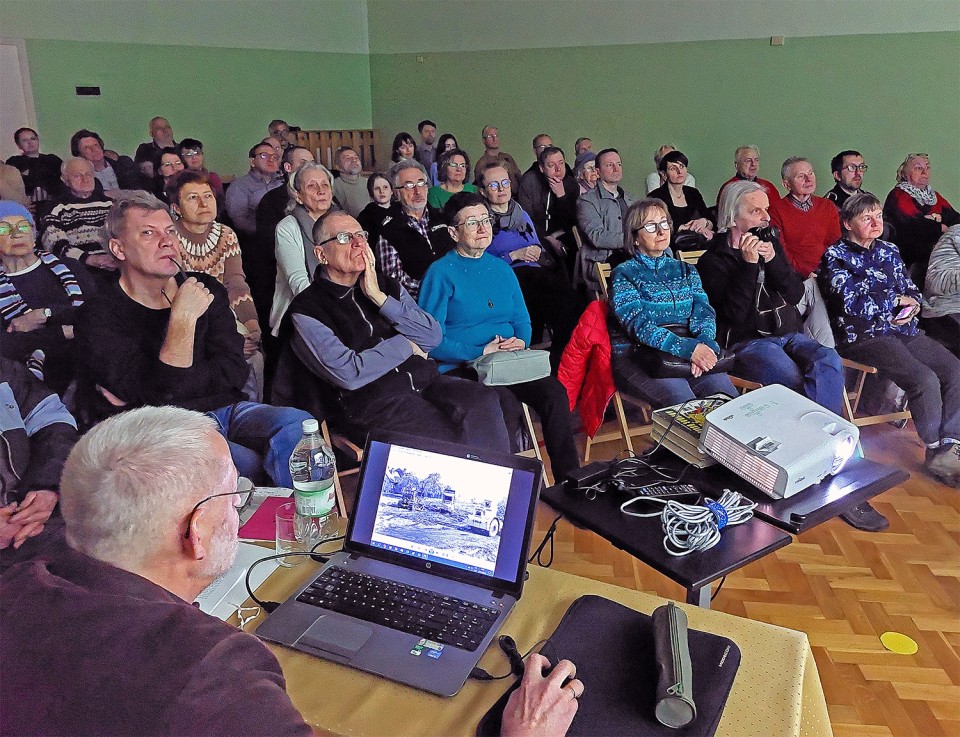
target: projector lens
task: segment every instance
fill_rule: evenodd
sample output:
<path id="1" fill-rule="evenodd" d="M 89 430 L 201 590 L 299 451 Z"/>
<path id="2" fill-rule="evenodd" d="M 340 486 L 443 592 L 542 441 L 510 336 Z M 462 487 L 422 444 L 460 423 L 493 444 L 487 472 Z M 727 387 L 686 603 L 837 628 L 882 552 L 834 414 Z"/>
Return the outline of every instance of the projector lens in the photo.
<path id="1" fill-rule="evenodd" d="M 853 454 L 856 447 L 856 442 L 853 436 L 849 432 L 845 432 L 837 436 L 837 444 L 835 448 L 835 456 L 833 466 L 831 473 L 835 474 L 840 471 Z"/>

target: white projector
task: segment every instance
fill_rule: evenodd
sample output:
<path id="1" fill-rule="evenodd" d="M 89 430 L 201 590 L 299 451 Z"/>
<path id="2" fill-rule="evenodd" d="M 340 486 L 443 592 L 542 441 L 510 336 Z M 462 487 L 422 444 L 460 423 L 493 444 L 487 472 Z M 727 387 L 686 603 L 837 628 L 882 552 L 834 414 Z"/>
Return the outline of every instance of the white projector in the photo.
<path id="1" fill-rule="evenodd" d="M 699 446 L 722 464 L 773 498 L 789 497 L 839 471 L 854 452 L 859 440 L 859 431 L 856 426 L 805 397 L 781 385 L 768 385 L 733 399 L 706 416 L 704 429 L 699 440 Z"/>

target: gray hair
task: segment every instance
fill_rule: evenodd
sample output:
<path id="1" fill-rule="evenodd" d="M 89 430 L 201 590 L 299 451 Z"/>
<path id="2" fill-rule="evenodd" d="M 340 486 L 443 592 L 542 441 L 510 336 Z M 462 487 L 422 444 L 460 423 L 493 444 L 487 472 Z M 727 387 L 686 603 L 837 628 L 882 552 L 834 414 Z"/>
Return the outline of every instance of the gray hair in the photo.
<path id="1" fill-rule="evenodd" d="M 849 232 L 847 224 L 865 212 L 876 209 L 882 209 L 880 201 L 876 196 L 868 192 L 858 192 L 847 199 L 841 208 L 840 213 L 840 220 L 842 228 L 844 232 Z"/>
<path id="2" fill-rule="evenodd" d="M 906 173 L 912 163 L 913 160 L 918 159 L 926 160 L 929 164 L 929 156 L 924 153 L 910 153 L 905 158 L 898 168 L 896 174 L 896 181 L 899 182 L 906 181 L 907 177 Z"/>
<path id="3" fill-rule="evenodd" d="M 751 193 L 763 190 L 763 186 L 755 182 L 737 180 L 724 187 L 717 205 L 717 232 L 728 230 L 736 225 L 735 219 L 739 213 L 740 203 L 745 196 Z"/>
<path id="4" fill-rule="evenodd" d="M 79 439 L 66 460 L 61 485 L 61 510 L 66 523 L 66 537 L 71 546 L 92 557 L 122 567 L 145 563 L 155 552 L 183 535 L 182 522 L 196 503 L 210 494 L 225 471 L 222 457 L 211 452 L 211 437 L 218 433 L 216 420 L 203 414 L 174 406 L 138 408 L 107 419 Z"/>
<path id="5" fill-rule="evenodd" d="M 289 197 L 285 211 L 290 215 L 297 204 L 293 194 L 300 192 L 303 185 L 303 179 L 307 172 L 319 170 L 326 176 L 332 189 L 334 185 L 334 178 L 332 174 L 324 165 L 315 162 L 307 161 L 299 168 L 289 175 L 287 187 Z"/>
<path id="6" fill-rule="evenodd" d="M 118 240 L 123 236 L 126 224 L 127 213 L 132 209 L 144 210 L 149 212 L 162 211 L 168 212 L 168 206 L 153 195 L 143 190 L 124 190 L 116 197 L 106 216 L 105 227 L 109 238 Z"/>
<path id="7" fill-rule="evenodd" d="M 781 180 L 787 180 L 787 175 L 791 167 L 795 164 L 803 162 L 810 163 L 806 157 L 800 156 L 791 156 L 784 161 L 781 167 Z"/>
<path id="8" fill-rule="evenodd" d="M 655 151 L 654 156 L 654 160 L 655 166 L 659 167 L 661 161 L 666 152 L 665 149 L 677 150 L 675 145 L 669 144 L 663 144 Z"/>
<path id="9" fill-rule="evenodd" d="M 81 163 L 93 170 L 93 164 L 86 159 L 79 157 L 72 157 L 64 160 L 61 166 L 61 177 L 64 176 L 71 165 L 75 166 Z"/>
<path id="10" fill-rule="evenodd" d="M 407 169 L 417 169 L 422 174 L 424 179 L 429 180 L 428 174 L 422 164 L 414 159 L 409 159 L 397 162 L 390 167 L 388 174 L 388 178 L 392 188 L 396 189 L 399 185 L 399 176 L 401 172 Z"/>
<path id="11" fill-rule="evenodd" d="M 739 146 L 735 151 L 735 155 L 734 162 L 739 162 L 741 154 L 747 151 L 753 151 L 759 157 L 760 153 L 758 147 L 755 145 L 750 144 Z"/>

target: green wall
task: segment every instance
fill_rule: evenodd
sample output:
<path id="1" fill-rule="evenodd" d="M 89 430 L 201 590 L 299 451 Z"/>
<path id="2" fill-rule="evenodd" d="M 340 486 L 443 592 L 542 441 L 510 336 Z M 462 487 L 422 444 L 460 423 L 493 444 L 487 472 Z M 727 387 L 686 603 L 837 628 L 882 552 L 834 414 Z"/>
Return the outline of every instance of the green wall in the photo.
<path id="1" fill-rule="evenodd" d="M 425 116 L 437 121 L 440 132 L 453 132 L 474 159 L 481 153 L 480 128 L 485 122 L 499 126 L 502 145 L 525 168 L 533 159 L 530 141 L 537 132 L 548 132 L 572 159 L 573 140 L 584 135 L 593 138 L 594 150 L 613 145 L 621 151 L 625 167 L 624 186 L 642 194 L 642 181 L 653 168 L 652 153 L 661 143 L 673 143 L 687 154 L 705 200 L 712 203 L 720 184 L 732 174 L 733 151 L 739 144 L 756 143 L 761 149 L 761 176 L 779 184 L 779 165 L 788 155 L 805 155 L 815 164 L 820 194 L 834 186 L 828 163 L 835 153 L 846 148 L 860 149 L 870 167 L 864 186 L 882 197 L 893 186 L 896 167 L 907 152 L 931 152 L 934 186 L 957 207 L 960 203 L 960 90 L 956 65 L 960 32 L 790 38 L 784 47 L 770 47 L 768 39 L 591 47 L 410 54 L 371 54 L 370 59 L 373 122 L 387 147 L 398 130 L 415 131 L 416 123 Z"/>
<path id="2" fill-rule="evenodd" d="M 249 147 L 264 137 L 269 120 L 278 117 L 306 129 L 371 128 L 369 56 L 358 54 L 85 42 L 34 39 L 25 41 L 38 122 L 44 150 L 68 156 L 70 135 L 81 127 L 99 131 L 107 146 L 131 157 L 139 143 L 148 140 L 148 121 L 157 114 L 169 117 L 176 138 L 193 137 L 203 140 L 208 166 L 222 174 L 244 174 L 248 168 L 246 155 Z M 79 85 L 100 85 L 100 97 L 77 97 L 74 88 Z"/>

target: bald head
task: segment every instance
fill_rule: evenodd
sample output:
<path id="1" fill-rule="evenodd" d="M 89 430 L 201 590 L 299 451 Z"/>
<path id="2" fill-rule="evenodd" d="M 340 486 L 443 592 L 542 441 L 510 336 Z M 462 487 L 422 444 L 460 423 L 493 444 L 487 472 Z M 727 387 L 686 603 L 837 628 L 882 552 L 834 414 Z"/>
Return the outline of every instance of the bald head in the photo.
<path id="1" fill-rule="evenodd" d="M 61 178 L 73 196 L 85 199 L 93 193 L 96 183 L 93 163 L 83 158 L 76 157 L 67 159 L 61 167 Z"/>

